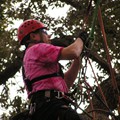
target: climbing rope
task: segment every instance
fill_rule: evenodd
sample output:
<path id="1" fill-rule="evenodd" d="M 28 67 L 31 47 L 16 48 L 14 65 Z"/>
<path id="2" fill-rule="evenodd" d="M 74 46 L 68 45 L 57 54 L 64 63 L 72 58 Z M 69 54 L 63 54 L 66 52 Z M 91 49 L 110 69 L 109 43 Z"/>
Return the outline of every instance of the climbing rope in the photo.
<path id="1" fill-rule="evenodd" d="M 119 92 L 120 93 L 116 82 L 113 69 L 111 65 L 110 54 L 109 56 L 107 41 L 105 32 L 103 23 L 102 18 L 100 7 L 100 4 L 101 0 L 97 0 L 95 3 L 95 9 L 94 11 L 92 24 L 90 33 L 88 39 L 89 40 L 93 42 L 94 40 L 95 22 L 96 24 L 97 14 L 98 16 L 98 17 L 100 25 L 104 40 L 105 48 L 107 56 L 107 60 L 109 64 L 110 73 L 112 80 L 112 84 L 115 92 L 118 96 L 118 112 L 120 112 L 120 96 Z M 104 101 L 102 101 L 97 95 L 97 97 L 101 102 L 102 103 L 105 105 L 108 110 L 109 116 L 110 114 L 113 118 L 113 116 L 115 117 L 109 108 L 105 97 L 99 84 L 98 85 L 97 77 L 96 79 L 95 74 L 90 62 L 88 58 L 88 60 L 90 65 L 92 69 L 92 71 L 94 75 L 95 81 L 97 82 L 98 88 L 101 94 Z M 89 7 L 88 5 L 87 13 L 84 19 L 84 24 L 86 24 L 88 19 L 90 7 L 92 2 L 92 0 L 90 0 Z M 87 69 L 87 61 L 86 63 L 83 69 L 84 69 L 83 71 L 85 77 L 86 70 L 85 69 Z M 90 89 L 93 87 L 89 87 L 91 86 L 84 80 L 84 81 Z M 93 112 L 93 120 L 95 119 L 95 115 Z M 84 28 L 85 25 L 83 25 L 83 30 L 85 30 L 85 26 Z M 92 109 L 94 112 L 94 109 L 92 105 Z M 90 93 L 89 91 L 88 93 Z M 90 97 L 90 94 L 89 95 Z"/>
<path id="2" fill-rule="evenodd" d="M 107 58 L 108 63 L 110 71 L 112 85 L 114 90 L 115 95 L 118 97 L 118 111 L 120 116 L 120 92 L 118 88 L 114 73 L 115 73 L 112 67 L 111 62 L 110 56 L 108 48 L 107 39 L 105 31 L 103 22 L 102 18 L 101 9 L 99 5 L 99 7 L 98 10 L 99 8 L 98 12 L 98 16 L 101 29 L 101 31 L 102 33 L 105 46 L 105 47 Z"/>

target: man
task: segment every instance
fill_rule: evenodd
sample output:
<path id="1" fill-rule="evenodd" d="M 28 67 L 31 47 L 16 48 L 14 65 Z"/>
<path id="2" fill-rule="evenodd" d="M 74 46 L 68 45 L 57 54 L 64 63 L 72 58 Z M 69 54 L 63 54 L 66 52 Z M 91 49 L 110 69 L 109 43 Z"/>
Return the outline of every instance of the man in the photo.
<path id="1" fill-rule="evenodd" d="M 79 58 L 81 54 L 83 49 L 83 45 L 86 41 L 87 37 L 83 34 L 80 34 L 78 38 L 76 39 L 74 43 L 65 48 L 51 45 L 51 41 L 49 36 L 46 31 L 47 29 L 43 23 L 39 21 L 32 19 L 30 19 L 23 22 L 18 29 L 18 39 L 21 45 L 25 45 L 26 49 L 25 54 L 23 60 L 23 75 L 26 88 L 28 94 L 28 98 L 29 98 L 31 102 L 30 105 L 30 110 L 29 114 L 31 119 L 34 120 L 82 120 L 75 111 L 68 107 L 69 103 L 69 102 L 65 97 L 76 78 L 79 70 L 80 68 L 80 58 Z M 73 60 L 72 64 L 67 72 L 63 74 L 59 62 L 59 60 Z"/>

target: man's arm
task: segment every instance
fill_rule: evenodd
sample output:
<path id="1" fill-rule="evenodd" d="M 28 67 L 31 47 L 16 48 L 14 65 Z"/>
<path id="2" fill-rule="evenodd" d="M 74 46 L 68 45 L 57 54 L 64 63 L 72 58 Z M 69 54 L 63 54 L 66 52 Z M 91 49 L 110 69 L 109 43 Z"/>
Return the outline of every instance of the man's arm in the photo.
<path id="1" fill-rule="evenodd" d="M 81 38 L 77 38 L 75 42 L 67 47 L 63 48 L 60 55 L 59 60 L 71 60 L 79 57 L 82 51 L 83 47 L 83 42 Z"/>
<path id="2" fill-rule="evenodd" d="M 88 41 L 87 40 L 88 36 L 87 32 L 83 31 L 82 31 L 79 35 L 77 39 L 76 39 L 74 43 L 65 48 L 63 48 L 60 55 L 59 60 L 71 60 L 75 59 L 74 60 L 71 66 L 67 72 L 65 73 L 64 78 L 69 89 L 72 85 L 73 85 L 73 83 L 75 80 L 77 76 L 78 72 L 80 68 L 81 61 L 80 60 L 80 56 L 82 52 L 83 48 L 83 44 L 86 45 Z"/>
<path id="3" fill-rule="evenodd" d="M 65 48 L 62 49 L 59 60 L 71 60 L 75 59 L 74 60 L 68 71 L 64 74 L 64 79 L 69 89 L 73 84 L 73 83 L 75 80 L 77 76 L 78 72 L 80 68 L 80 55 L 83 49 L 83 40 L 82 42 L 81 38 L 77 38 L 75 42 L 69 46 Z"/>
<path id="4" fill-rule="evenodd" d="M 81 62 L 80 58 L 76 58 L 78 59 L 74 59 L 74 60 L 68 71 L 64 74 L 64 78 L 68 87 L 68 88 L 72 87 L 73 84 L 77 76 L 79 70 L 81 66 Z"/>

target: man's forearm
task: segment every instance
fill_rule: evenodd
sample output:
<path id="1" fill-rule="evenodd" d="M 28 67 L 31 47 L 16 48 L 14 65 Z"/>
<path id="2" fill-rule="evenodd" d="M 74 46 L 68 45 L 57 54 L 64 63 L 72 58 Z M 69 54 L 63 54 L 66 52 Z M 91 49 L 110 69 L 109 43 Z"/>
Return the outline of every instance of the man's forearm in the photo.
<path id="1" fill-rule="evenodd" d="M 68 71 L 66 72 L 64 77 L 67 85 L 68 85 L 68 89 L 69 88 L 73 85 L 73 83 L 75 80 L 77 76 L 78 72 L 79 71 L 81 62 L 80 63 L 80 58 L 76 58 L 78 59 L 74 59 L 74 60 Z"/>

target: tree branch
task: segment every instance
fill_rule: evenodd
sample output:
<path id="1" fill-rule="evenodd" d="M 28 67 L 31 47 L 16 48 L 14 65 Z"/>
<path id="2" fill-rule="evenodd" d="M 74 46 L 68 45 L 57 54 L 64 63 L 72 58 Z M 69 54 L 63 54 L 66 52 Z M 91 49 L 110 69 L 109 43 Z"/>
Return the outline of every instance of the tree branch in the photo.
<path id="1" fill-rule="evenodd" d="M 108 63 L 95 52 L 93 51 L 89 51 L 90 54 L 89 55 L 90 58 L 101 66 L 101 68 L 108 72 L 109 75 L 110 73 L 110 71 Z"/>
<path id="2" fill-rule="evenodd" d="M 18 72 L 22 64 L 22 59 L 21 61 L 20 57 L 18 57 L 11 62 L 13 63 L 8 63 L 8 65 L 5 70 L 2 70 L 4 71 L 0 73 L 0 85 L 3 84 L 7 83 L 5 82 L 8 81 L 8 79 L 13 77 L 16 73 L 17 72 Z"/>
<path id="3" fill-rule="evenodd" d="M 68 5 L 72 5 L 71 6 L 77 9 L 81 9 L 82 8 L 80 4 L 78 3 L 80 2 L 76 2 L 73 0 L 61 0 L 59 1 L 64 2 Z"/>

